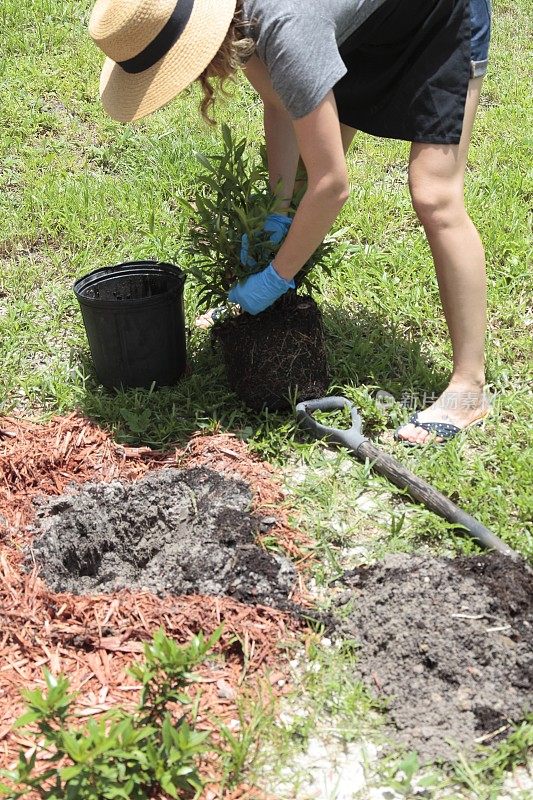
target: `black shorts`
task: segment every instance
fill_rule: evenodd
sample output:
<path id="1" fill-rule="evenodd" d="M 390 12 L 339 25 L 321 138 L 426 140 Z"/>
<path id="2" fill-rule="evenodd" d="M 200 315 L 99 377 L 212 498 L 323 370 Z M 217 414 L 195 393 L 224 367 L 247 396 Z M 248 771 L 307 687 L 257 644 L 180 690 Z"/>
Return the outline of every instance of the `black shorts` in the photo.
<path id="1" fill-rule="evenodd" d="M 386 0 L 339 48 L 348 72 L 334 87 L 340 121 L 352 127 L 377 136 L 401 139 L 414 142 L 457 144 L 461 135 L 468 84 L 471 74 L 471 33 L 469 0 Z"/>

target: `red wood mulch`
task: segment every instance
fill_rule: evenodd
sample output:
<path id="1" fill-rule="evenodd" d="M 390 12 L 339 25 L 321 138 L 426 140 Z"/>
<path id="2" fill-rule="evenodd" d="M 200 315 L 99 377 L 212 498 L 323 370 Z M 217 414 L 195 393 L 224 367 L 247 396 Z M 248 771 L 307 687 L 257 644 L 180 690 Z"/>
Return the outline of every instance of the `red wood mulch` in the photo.
<path id="1" fill-rule="evenodd" d="M 191 695 L 201 695 L 199 726 L 217 733 L 213 717 L 235 726 L 238 697 L 246 693 L 258 696 L 260 686 L 269 685 L 274 696 L 285 690 L 283 644 L 298 636 L 298 623 L 287 615 L 271 608 L 246 606 L 226 598 L 197 596 L 159 598 L 149 593 L 124 591 L 106 595 L 82 596 L 50 593 L 36 574 L 27 574 L 21 569 L 22 551 L 32 538 L 27 528 L 34 515 L 33 499 L 37 496 L 61 494 L 70 482 L 139 478 L 150 470 L 168 467 L 204 466 L 245 479 L 254 491 L 254 511 L 278 519 L 273 532 L 292 559 L 302 566 L 312 555 L 308 537 L 290 527 L 284 507 L 284 498 L 271 466 L 250 454 L 244 442 L 229 434 L 194 437 L 186 447 L 163 454 L 148 449 L 117 446 L 110 434 L 75 413 L 44 425 L 12 418 L 0 418 L 0 769 L 13 765 L 20 748 L 30 749 L 33 743 L 11 727 L 22 708 L 20 688 L 42 686 L 42 668 L 68 675 L 73 689 L 80 691 L 79 703 L 85 716 L 96 715 L 116 705 L 132 707 L 139 695 L 126 669 L 142 652 L 144 643 L 160 625 L 180 643 L 199 631 L 210 634 L 223 622 L 224 632 L 217 650 L 222 656 L 200 668 L 201 682 L 191 687 Z M 241 786 L 233 790 L 223 790 L 216 784 L 217 764 L 211 759 L 202 770 L 213 778 L 203 794 L 204 800 L 248 800 L 265 798 L 255 787 Z M 305 590 L 301 582 L 297 600 L 305 602 Z"/>

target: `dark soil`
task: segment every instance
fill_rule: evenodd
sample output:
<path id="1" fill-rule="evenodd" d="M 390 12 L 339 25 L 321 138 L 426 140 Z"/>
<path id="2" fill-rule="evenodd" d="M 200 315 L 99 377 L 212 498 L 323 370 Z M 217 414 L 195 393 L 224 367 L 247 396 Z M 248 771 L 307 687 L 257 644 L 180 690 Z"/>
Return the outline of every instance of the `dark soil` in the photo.
<path id="1" fill-rule="evenodd" d="M 305 400 L 325 395 L 329 382 L 322 315 L 314 300 L 307 296 L 300 297 L 294 292 L 288 292 L 277 303 L 257 316 L 246 314 L 223 321 L 213 329 L 213 334 L 221 346 L 229 385 L 242 401 L 253 410 L 260 410 L 265 407 L 274 410 L 290 409 L 293 399 Z"/>
<path id="2" fill-rule="evenodd" d="M 160 595 L 169 593 L 179 595 L 195 594 L 226 595 L 243 602 L 281 607 L 285 605 L 295 580 L 295 569 L 288 560 L 265 551 L 255 542 L 261 521 L 250 514 L 251 492 L 243 481 L 226 478 L 208 469 L 172 470 L 154 471 L 136 482 L 87 483 L 74 488 L 71 493 L 46 501 L 38 511 L 34 526 L 35 538 L 28 566 L 36 562 L 41 570 L 41 576 L 54 591 L 78 594 L 108 592 L 123 588 L 146 589 Z"/>
<path id="3" fill-rule="evenodd" d="M 390 698 L 390 717 L 396 728 L 394 738 L 407 748 L 417 750 L 424 760 L 449 759 L 457 755 L 457 746 L 463 754 L 474 750 L 476 740 L 494 733 L 511 720 L 519 720 L 533 705 L 533 569 L 500 554 L 452 559 L 394 555 L 371 567 L 361 567 L 346 574 L 344 581 L 354 589 L 348 594 L 355 599 L 356 609 L 351 618 L 360 648 L 358 667 L 364 679 L 378 696 Z M 492 745 L 499 737 L 489 737 L 484 742 Z"/>

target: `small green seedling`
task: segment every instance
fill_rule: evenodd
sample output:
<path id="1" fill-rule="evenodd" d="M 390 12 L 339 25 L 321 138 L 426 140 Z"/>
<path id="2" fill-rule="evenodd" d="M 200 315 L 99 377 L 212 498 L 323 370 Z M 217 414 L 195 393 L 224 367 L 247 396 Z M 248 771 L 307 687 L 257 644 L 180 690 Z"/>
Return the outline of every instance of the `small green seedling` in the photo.
<path id="1" fill-rule="evenodd" d="M 69 680 L 63 676 L 55 677 L 46 670 L 44 674 L 46 689 L 23 690 L 27 711 L 15 724 L 16 728 L 31 726 L 24 733 L 35 742 L 30 758 L 21 750 L 17 766 L 13 770 L 0 772 L 0 777 L 10 783 L 0 783 L 0 795 L 10 800 L 25 798 L 31 790 L 43 800 L 143 800 L 161 791 L 173 799 L 201 791 L 202 782 L 197 768 L 197 759 L 208 747 L 208 734 L 194 730 L 186 717 L 194 719 L 196 711 L 184 689 L 195 678 L 191 670 L 205 659 L 221 634 L 220 629 L 207 639 L 200 635 L 194 637 L 186 647 L 180 647 L 160 629 L 144 649 L 144 661 L 135 663 L 129 672 L 141 683 L 141 697 L 137 707 L 131 714 L 119 708 L 102 715 L 99 719 L 81 723 L 75 708 L 76 695 L 69 692 Z M 169 708 L 169 703 L 181 705 L 177 723 Z M 46 753 L 45 767 L 37 758 Z"/>
<path id="2" fill-rule="evenodd" d="M 439 784 L 439 778 L 433 774 L 419 775 L 420 769 L 420 764 L 418 756 L 416 752 L 410 752 L 401 760 L 394 763 L 385 779 L 389 788 L 406 800 L 426 798 L 432 795 L 428 792 Z"/>

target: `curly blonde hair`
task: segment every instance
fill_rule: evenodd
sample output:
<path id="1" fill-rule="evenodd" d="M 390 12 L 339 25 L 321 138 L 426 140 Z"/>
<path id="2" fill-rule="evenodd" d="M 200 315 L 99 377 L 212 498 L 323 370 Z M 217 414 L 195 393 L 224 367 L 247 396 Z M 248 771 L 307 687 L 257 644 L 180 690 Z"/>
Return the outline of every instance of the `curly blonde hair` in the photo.
<path id="1" fill-rule="evenodd" d="M 198 78 L 203 94 L 200 106 L 201 115 L 208 124 L 215 125 L 217 120 L 211 115 L 218 95 L 228 95 L 225 85 L 227 81 L 234 81 L 236 73 L 243 64 L 253 53 L 255 46 L 254 41 L 246 35 L 247 22 L 244 18 L 243 0 L 237 0 L 236 11 L 225 38 L 222 44 L 214 58 Z"/>

